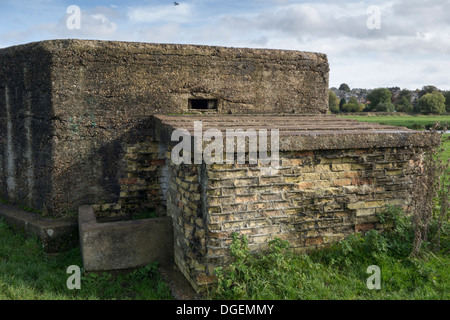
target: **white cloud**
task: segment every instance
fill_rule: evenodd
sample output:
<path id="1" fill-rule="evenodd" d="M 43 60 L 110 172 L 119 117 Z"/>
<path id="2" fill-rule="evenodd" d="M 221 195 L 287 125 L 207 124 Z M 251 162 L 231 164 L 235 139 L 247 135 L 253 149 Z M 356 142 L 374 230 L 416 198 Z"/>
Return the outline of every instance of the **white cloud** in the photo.
<path id="1" fill-rule="evenodd" d="M 46 5 L 39 16 L 39 5 L 28 11 L 16 10 L 17 14 L 10 18 L 6 15 L 0 18 L 0 46 L 52 38 L 86 38 L 114 40 L 215 45 L 242 47 L 260 47 L 322 52 L 327 54 L 330 64 L 330 85 L 338 86 L 340 81 L 366 87 L 396 85 L 412 89 L 431 83 L 441 88 L 448 87 L 447 72 L 450 59 L 450 0 L 389 0 L 385 1 L 351 0 L 346 1 L 316 0 L 292 1 L 286 0 L 222 1 L 202 0 L 180 1 L 177 7 L 170 0 L 164 5 L 145 5 L 154 2 L 140 1 L 137 5 L 133 0 L 122 6 L 113 5 L 93 7 L 86 1 L 81 2 L 82 17 L 80 30 L 68 30 L 65 23 L 65 4 L 61 6 L 63 0 L 38 0 Z M 371 30 L 367 29 L 367 8 L 373 4 L 379 5 L 381 10 L 381 30 Z M 9 7 L 17 8 L 16 2 L 8 1 Z"/>
<path id="2" fill-rule="evenodd" d="M 192 15 L 193 5 L 186 3 L 181 3 L 180 5 L 174 6 L 173 4 L 169 5 L 157 6 L 133 7 L 129 7 L 128 10 L 127 15 L 130 21 L 134 23 L 146 23 L 169 22 L 175 22 L 180 23 L 189 21 Z"/>

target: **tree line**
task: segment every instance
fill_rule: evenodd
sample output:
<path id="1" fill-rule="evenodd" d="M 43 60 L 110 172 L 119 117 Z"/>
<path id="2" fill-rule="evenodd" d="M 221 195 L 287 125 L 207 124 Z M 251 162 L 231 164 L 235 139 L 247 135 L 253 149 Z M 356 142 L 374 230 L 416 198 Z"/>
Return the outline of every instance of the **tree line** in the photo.
<path id="1" fill-rule="evenodd" d="M 351 96 L 348 101 L 345 96 L 340 99 L 333 90 L 329 89 L 329 108 L 332 113 L 347 112 L 400 112 L 422 114 L 435 114 L 450 113 L 450 91 L 441 91 L 436 86 L 428 85 L 415 92 L 405 89 L 401 90 L 398 88 L 376 88 L 367 93 L 364 103 L 358 101 L 357 96 Z M 344 83 L 339 86 L 339 92 L 345 93 L 351 91 L 348 85 Z"/>

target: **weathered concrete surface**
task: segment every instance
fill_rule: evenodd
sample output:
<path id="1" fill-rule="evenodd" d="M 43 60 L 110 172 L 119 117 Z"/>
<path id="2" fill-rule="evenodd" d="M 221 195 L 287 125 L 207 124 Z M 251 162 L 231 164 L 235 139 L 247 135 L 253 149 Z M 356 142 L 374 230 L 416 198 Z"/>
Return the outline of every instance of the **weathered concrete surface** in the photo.
<path id="1" fill-rule="evenodd" d="M 166 217 L 127 221 L 123 221 L 98 223 L 93 210 L 91 206 L 80 206 L 78 216 L 80 243 L 84 268 L 89 271 L 119 270 L 144 266 L 152 262 L 157 262 L 162 265 L 166 265 L 173 262 L 173 233 L 172 218 Z"/>
<path id="2" fill-rule="evenodd" d="M 28 212 L 20 209 L 14 206 L 4 204 L 0 204 L 0 217 L 5 219 L 6 222 L 12 227 L 23 231 L 27 234 L 37 236 L 40 240 L 46 252 L 52 253 L 64 251 L 78 246 L 78 230 L 76 220 L 55 220 L 42 218 L 37 214 Z"/>
<path id="3" fill-rule="evenodd" d="M 203 133 L 207 130 L 212 128 L 220 130 L 225 141 L 227 129 L 241 129 L 245 131 L 253 128 L 257 134 L 262 129 L 268 129 L 268 138 L 272 129 L 279 129 L 279 151 L 326 150 L 364 148 L 394 147 L 398 148 L 407 147 L 427 147 L 440 144 L 439 134 L 428 132 L 412 130 L 404 127 L 381 125 L 376 123 L 367 123 L 349 119 L 340 118 L 333 115 L 281 115 L 267 114 L 265 115 L 204 115 L 200 116 L 194 115 L 158 115 L 154 116 L 155 139 L 173 146 L 179 143 L 179 141 L 171 141 L 172 132 L 177 129 L 187 129 L 193 140 L 194 134 L 194 122 L 201 121 Z M 271 143 L 269 137 L 267 149 L 270 150 Z M 211 142 L 203 142 L 204 146 Z"/>
<path id="4" fill-rule="evenodd" d="M 328 75 L 329 69 L 326 54 L 295 51 L 120 42 L 77 40 L 53 40 L 0 49 L 0 196 L 11 202 L 20 201 L 30 207 L 47 210 L 56 217 L 64 210 L 76 211 L 79 205 L 103 202 L 114 203 L 118 201 L 120 189 L 119 180 L 126 177 L 126 149 L 151 138 L 150 115 L 201 111 L 189 110 L 189 99 L 213 99 L 217 101 L 217 113 L 326 113 L 328 108 Z"/>

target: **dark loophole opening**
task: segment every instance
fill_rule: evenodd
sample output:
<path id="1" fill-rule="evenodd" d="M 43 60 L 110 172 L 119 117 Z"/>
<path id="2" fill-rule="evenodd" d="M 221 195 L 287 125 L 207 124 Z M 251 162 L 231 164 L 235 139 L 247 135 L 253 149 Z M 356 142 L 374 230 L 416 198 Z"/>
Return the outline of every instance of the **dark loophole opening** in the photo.
<path id="1" fill-rule="evenodd" d="M 217 110 L 217 100 L 213 99 L 189 99 L 189 109 L 206 110 Z"/>

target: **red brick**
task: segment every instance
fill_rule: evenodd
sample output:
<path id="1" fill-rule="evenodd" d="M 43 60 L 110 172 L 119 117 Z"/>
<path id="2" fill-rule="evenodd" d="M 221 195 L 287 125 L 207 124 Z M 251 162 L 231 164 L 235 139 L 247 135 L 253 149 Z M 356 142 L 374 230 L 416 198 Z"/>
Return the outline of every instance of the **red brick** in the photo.
<path id="1" fill-rule="evenodd" d="M 351 184 L 351 179 L 336 179 L 338 180 L 333 180 L 333 186 L 347 186 Z"/>
<path id="2" fill-rule="evenodd" d="M 344 175 L 345 178 L 356 178 L 361 176 L 361 172 L 357 171 L 347 171 L 349 172 L 345 172 Z"/>
<path id="3" fill-rule="evenodd" d="M 314 183 L 312 182 L 301 182 L 297 184 L 298 188 L 303 189 L 312 188 L 314 187 Z"/>
<path id="4" fill-rule="evenodd" d="M 305 242 L 305 246 L 316 245 L 322 244 L 323 242 L 323 237 L 316 237 L 312 238 L 307 238 Z"/>
<path id="5" fill-rule="evenodd" d="M 371 230 L 375 228 L 375 224 L 373 223 L 365 223 L 361 224 L 355 225 L 355 232 L 364 231 L 366 231 Z"/>
<path id="6" fill-rule="evenodd" d="M 120 179 L 119 183 L 122 184 L 128 185 L 132 184 L 136 184 L 139 180 L 138 178 L 123 178 L 121 179 Z"/>
<path id="7" fill-rule="evenodd" d="M 352 185 L 372 185 L 374 180 L 370 179 L 354 178 L 353 180 L 352 178 Z"/>
<path id="8" fill-rule="evenodd" d="M 157 159 L 155 160 L 149 160 L 146 162 L 150 165 L 164 165 L 166 160 L 164 159 Z"/>

